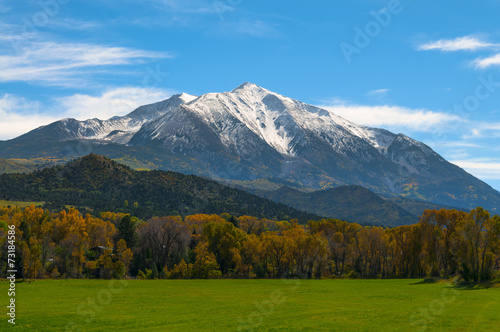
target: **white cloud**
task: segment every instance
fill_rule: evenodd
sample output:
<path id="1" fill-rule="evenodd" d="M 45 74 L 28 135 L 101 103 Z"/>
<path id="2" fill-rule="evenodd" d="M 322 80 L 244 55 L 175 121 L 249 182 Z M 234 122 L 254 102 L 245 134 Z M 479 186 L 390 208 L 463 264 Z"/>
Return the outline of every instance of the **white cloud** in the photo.
<path id="1" fill-rule="evenodd" d="M 463 139 L 481 138 L 485 137 L 492 138 L 500 137 L 500 122 L 475 122 L 470 130 L 470 132 L 463 135 Z"/>
<path id="2" fill-rule="evenodd" d="M 468 172 L 482 179 L 487 179 L 500 180 L 500 160 L 484 159 L 478 159 L 476 160 L 456 160 L 450 161 L 460 167 L 464 169 Z"/>
<path id="3" fill-rule="evenodd" d="M 107 66 L 129 65 L 143 62 L 145 59 L 173 57 L 171 54 L 154 52 L 121 47 L 113 47 L 100 45 L 79 43 L 33 42 L 26 43 L 13 41 L 15 55 L 0 54 L 0 82 L 10 82 L 14 81 L 35 82 L 47 85 L 70 86 L 81 84 L 84 80 L 81 76 L 91 74 L 96 70 L 101 70 Z"/>
<path id="4" fill-rule="evenodd" d="M 458 116 L 440 112 L 431 111 L 423 109 L 412 109 L 404 107 L 384 105 L 382 106 L 373 106 L 342 104 L 336 105 L 326 105 L 319 106 L 356 123 L 369 126 L 380 127 L 395 127 L 408 130 L 421 131 L 430 131 L 437 128 L 440 128 L 447 123 L 454 121 L 463 121 Z"/>
<path id="5" fill-rule="evenodd" d="M 373 90 L 368 92 L 367 94 L 368 96 L 381 97 L 385 96 L 391 90 L 389 89 L 376 89 L 378 90 Z"/>
<path id="6" fill-rule="evenodd" d="M 4 95 L 0 100 L 0 140 L 10 139 L 16 137 L 40 126 L 57 120 L 57 117 L 40 113 L 40 103 L 27 101 L 26 99 L 17 97 L 10 95 Z"/>
<path id="7" fill-rule="evenodd" d="M 482 148 L 483 146 L 479 144 L 466 141 L 439 141 L 435 142 L 428 142 L 428 145 L 433 145 L 442 147 L 455 148 Z"/>
<path id="8" fill-rule="evenodd" d="M 464 149 L 459 149 L 457 150 L 453 150 L 447 153 L 446 155 L 446 159 L 449 160 L 461 160 L 466 159 L 470 157 L 470 154 Z"/>
<path id="9" fill-rule="evenodd" d="M 453 39 L 443 39 L 423 44 L 418 47 L 418 50 L 426 51 L 429 50 L 438 50 L 451 52 L 452 51 L 463 51 L 461 50 L 474 51 L 480 49 L 489 48 L 498 46 L 498 44 L 493 44 L 479 39 L 475 37 L 469 36 L 466 36 Z"/>
<path id="10" fill-rule="evenodd" d="M 102 24 L 97 22 L 77 20 L 78 19 L 67 18 L 57 19 L 53 18 L 48 22 L 48 26 L 55 28 L 60 28 L 68 30 L 86 30 L 98 28 L 102 27 Z"/>
<path id="11" fill-rule="evenodd" d="M 496 54 L 496 55 L 490 57 L 484 58 L 480 58 L 473 61 L 473 63 L 477 68 L 484 69 L 493 66 L 500 66 L 500 54 Z"/>
<path id="12" fill-rule="evenodd" d="M 62 98 L 55 99 L 50 105 L 42 105 L 41 103 L 29 101 L 23 98 L 10 95 L 4 95 L 0 100 L 0 117 L 2 120 L 0 123 L 0 140 L 11 139 L 28 132 L 39 127 L 67 117 L 75 118 L 81 120 L 93 118 L 106 119 L 118 115 L 124 115 L 143 105 L 161 101 L 171 96 L 174 92 L 168 90 L 132 87 L 124 87 L 109 90 L 97 96 L 86 95 L 78 94 Z"/>
<path id="13" fill-rule="evenodd" d="M 174 92 L 160 89 L 153 89 L 130 87 L 125 87 L 106 91 L 99 96 L 94 96 L 78 94 L 72 96 L 56 99 L 64 113 L 64 117 L 71 117 L 80 120 L 84 120 L 92 118 L 107 119 L 114 116 L 127 114 L 140 106 L 160 101 L 166 99 L 171 96 Z"/>

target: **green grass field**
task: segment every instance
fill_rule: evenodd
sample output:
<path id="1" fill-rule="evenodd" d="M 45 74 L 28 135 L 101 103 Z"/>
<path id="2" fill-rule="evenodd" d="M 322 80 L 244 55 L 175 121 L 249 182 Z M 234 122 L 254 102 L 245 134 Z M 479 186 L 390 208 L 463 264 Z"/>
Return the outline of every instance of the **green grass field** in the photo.
<path id="1" fill-rule="evenodd" d="M 17 283 L 17 313 L 16 326 L 8 329 L 7 316 L 3 313 L 0 331 L 116 331 L 307 331 L 319 330 L 332 331 L 500 331 L 500 288 L 465 290 L 450 288 L 444 283 L 418 284 L 418 280 L 207 280 L 139 280 L 117 281 L 91 280 L 42 280 L 29 283 Z M 0 285 L 3 311 L 6 311 L 8 282 L 2 281 Z"/>
<path id="2" fill-rule="evenodd" d="M 16 201 L 12 201 L 0 200 L 0 207 L 6 207 L 10 205 L 10 206 L 23 207 L 21 208 L 27 207 L 32 205 L 39 206 L 37 205 L 42 205 L 45 203 L 43 202 L 34 202 Z"/>

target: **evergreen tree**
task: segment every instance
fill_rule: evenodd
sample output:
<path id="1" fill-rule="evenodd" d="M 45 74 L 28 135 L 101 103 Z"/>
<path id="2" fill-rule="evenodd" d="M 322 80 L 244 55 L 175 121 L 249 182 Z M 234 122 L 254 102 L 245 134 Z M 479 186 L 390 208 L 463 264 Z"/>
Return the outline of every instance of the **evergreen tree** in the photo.
<path id="1" fill-rule="evenodd" d="M 235 216 L 231 216 L 228 221 L 234 225 L 234 226 L 238 228 L 239 227 L 239 223 L 237 218 Z"/>
<path id="2" fill-rule="evenodd" d="M 119 234 L 119 238 L 125 240 L 128 248 L 132 248 L 136 246 L 138 242 L 138 237 L 136 231 L 136 227 L 135 222 L 131 219 L 130 215 L 125 215 L 120 222 L 118 226 Z"/>
<path id="3" fill-rule="evenodd" d="M 153 263 L 152 273 L 151 275 L 152 279 L 157 279 L 159 274 L 155 263 Z"/>

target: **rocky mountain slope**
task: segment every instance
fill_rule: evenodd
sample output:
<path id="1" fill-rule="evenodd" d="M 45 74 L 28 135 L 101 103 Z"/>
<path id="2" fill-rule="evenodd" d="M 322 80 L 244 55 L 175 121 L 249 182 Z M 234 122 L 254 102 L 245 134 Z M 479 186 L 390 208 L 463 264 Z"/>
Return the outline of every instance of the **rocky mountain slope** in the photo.
<path id="1" fill-rule="evenodd" d="M 402 134 L 395 134 L 386 130 L 357 125 L 331 112 L 278 94 L 250 83 L 246 83 L 229 92 L 205 94 L 199 97 L 182 94 L 161 102 L 141 107 L 125 116 L 102 120 L 95 119 L 84 121 L 65 119 L 37 129 L 15 139 L 0 143 L 0 157 L 9 158 L 21 156 L 25 158 L 56 157 L 68 159 L 91 151 L 117 159 L 130 159 L 151 167 L 207 176 L 217 179 L 252 181 L 263 178 L 291 181 L 298 186 L 316 189 L 325 189 L 345 185 L 361 185 L 376 193 L 395 197 L 400 196 L 444 205 L 471 208 L 482 206 L 494 212 L 500 207 L 500 193 L 458 167 L 448 162 L 426 145 Z"/>

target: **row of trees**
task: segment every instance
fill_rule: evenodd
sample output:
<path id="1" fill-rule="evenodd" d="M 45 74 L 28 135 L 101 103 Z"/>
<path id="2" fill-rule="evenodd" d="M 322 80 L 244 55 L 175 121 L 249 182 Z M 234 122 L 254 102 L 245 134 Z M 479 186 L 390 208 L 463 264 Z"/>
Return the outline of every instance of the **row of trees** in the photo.
<path id="1" fill-rule="evenodd" d="M 0 208 L 0 242 L 2 246 L 0 267 L 3 275 L 6 276 L 8 251 L 9 245 L 14 246 L 16 251 L 15 260 L 15 268 L 23 278 L 57 278 L 61 277 L 74 278 L 96 277 L 101 278 L 120 278 L 125 276 L 133 256 L 132 250 L 127 248 L 126 241 L 121 239 L 114 224 L 109 221 L 93 217 L 88 214 L 84 216 L 76 209 L 64 210 L 58 213 L 51 213 L 47 210 L 32 206 L 24 209 L 16 208 Z M 8 225 L 15 225 L 15 241 L 9 243 L 7 236 L 7 229 Z"/>
<path id="2" fill-rule="evenodd" d="M 276 221 L 245 216 L 237 218 L 228 214 L 214 215 L 197 214 L 182 218 L 178 216 L 155 218 L 145 222 L 123 214 L 109 212 L 103 213 L 97 218 L 82 214 L 73 209 L 55 214 L 39 208 L 30 207 L 25 209 L 11 208 L 0 208 L 0 232 L 6 233 L 7 223 L 16 225 L 18 257 L 23 276 L 29 278 L 60 277 L 95 277 L 108 278 L 129 275 L 141 278 L 296 278 L 350 277 L 373 278 L 414 277 L 444 277 L 459 276 L 466 281 L 476 282 L 490 280 L 496 276 L 500 268 L 500 218 L 480 208 L 467 213 L 454 210 L 427 210 L 417 224 L 392 228 L 368 227 L 333 219 L 311 221 L 306 225 L 299 225 L 296 220 Z M 3 237 L 2 255 L 6 257 L 5 237 Z M 1 271 L 6 272 L 5 258 Z"/>

